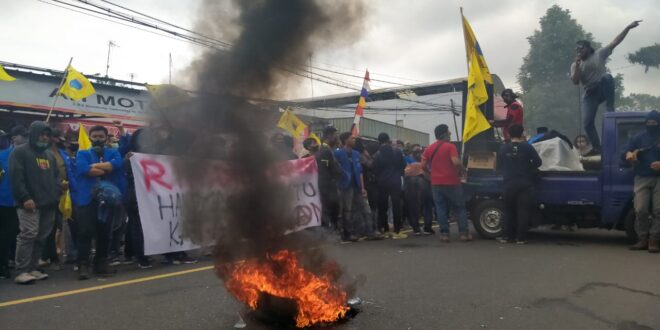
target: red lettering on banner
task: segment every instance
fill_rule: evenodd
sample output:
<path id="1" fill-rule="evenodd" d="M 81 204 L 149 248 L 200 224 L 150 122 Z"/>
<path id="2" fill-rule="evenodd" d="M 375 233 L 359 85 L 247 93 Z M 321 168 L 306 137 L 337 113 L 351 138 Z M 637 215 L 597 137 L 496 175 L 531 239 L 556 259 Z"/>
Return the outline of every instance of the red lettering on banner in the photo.
<path id="1" fill-rule="evenodd" d="M 144 175 L 144 181 L 147 192 L 150 192 L 151 188 L 152 181 L 159 184 L 169 190 L 172 190 L 172 185 L 164 181 L 162 178 L 165 173 L 165 167 L 160 163 L 154 160 L 150 159 L 141 159 L 140 162 Z"/>

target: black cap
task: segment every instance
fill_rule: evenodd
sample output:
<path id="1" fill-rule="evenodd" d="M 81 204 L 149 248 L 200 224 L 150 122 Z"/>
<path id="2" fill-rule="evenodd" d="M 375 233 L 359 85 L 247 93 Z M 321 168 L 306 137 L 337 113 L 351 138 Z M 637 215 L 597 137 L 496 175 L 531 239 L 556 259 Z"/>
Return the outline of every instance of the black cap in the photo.
<path id="1" fill-rule="evenodd" d="M 9 138 L 20 135 L 21 136 L 28 136 L 28 130 L 24 126 L 20 125 L 13 127 L 8 135 L 7 135 Z"/>
<path id="2" fill-rule="evenodd" d="M 585 48 L 592 48 L 590 42 L 586 40 L 580 40 L 576 42 L 576 45 Z"/>

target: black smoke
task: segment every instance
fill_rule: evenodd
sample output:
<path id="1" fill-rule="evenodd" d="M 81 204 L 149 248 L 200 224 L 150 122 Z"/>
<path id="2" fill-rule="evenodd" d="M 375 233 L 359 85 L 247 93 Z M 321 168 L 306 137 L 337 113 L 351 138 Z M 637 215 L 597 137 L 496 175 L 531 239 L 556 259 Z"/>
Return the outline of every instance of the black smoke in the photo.
<path id="1" fill-rule="evenodd" d="M 295 248 L 306 252 L 304 261 L 313 268 L 327 267 L 327 262 L 319 251 L 307 249 L 305 235 L 283 235 L 296 226 L 296 220 L 291 211 L 291 189 L 274 178 L 272 171 L 283 158 L 270 145 L 268 138 L 272 132 L 277 114 L 276 105 L 268 101 L 280 95 L 300 82 L 301 67 L 305 67 L 309 54 L 327 48 L 341 46 L 357 40 L 363 25 L 365 9 L 361 1 L 347 0 L 326 1 L 296 0 L 267 0 L 245 1 L 238 0 L 230 2 L 205 1 L 201 8 L 197 27 L 214 38 L 225 40 L 231 37 L 229 50 L 213 50 L 205 52 L 192 65 L 190 78 L 199 92 L 181 102 L 161 102 L 153 132 L 161 148 L 179 159 L 175 165 L 177 178 L 190 188 L 184 200 L 184 226 L 186 234 L 198 243 L 214 242 L 216 259 L 221 263 L 252 256 L 258 257 L 283 248 Z M 216 193 L 218 183 L 225 188 L 232 187 L 231 193 Z M 211 160 L 224 160 L 224 165 L 219 168 Z"/>

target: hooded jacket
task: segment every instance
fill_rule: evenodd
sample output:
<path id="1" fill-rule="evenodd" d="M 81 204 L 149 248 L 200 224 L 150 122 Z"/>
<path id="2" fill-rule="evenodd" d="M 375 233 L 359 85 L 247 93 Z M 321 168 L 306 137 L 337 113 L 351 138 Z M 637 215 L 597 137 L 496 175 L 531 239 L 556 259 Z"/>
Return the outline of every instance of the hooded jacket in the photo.
<path id="1" fill-rule="evenodd" d="M 40 135 L 50 130 L 46 123 L 38 121 L 32 123 L 29 129 L 29 142 L 20 146 L 16 147 L 10 156 L 9 163 L 9 171 L 13 195 L 19 207 L 23 207 L 23 203 L 28 200 L 32 199 L 38 208 L 52 206 L 58 203 L 61 192 L 59 181 L 59 175 L 54 156 L 49 149 L 42 150 L 36 147 Z"/>
<path id="2" fill-rule="evenodd" d="M 660 161 L 660 147 L 658 147 L 658 143 L 660 143 L 660 112 L 653 110 L 647 114 L 646 121 L 655 120 L 658 124 L 657 128 L 653 131 L 648 130 L 639 134 L 632 139 L 630 141 L 621 159 L 625 161 L 625 153 L 639 150 L 637 158 L 638 160 L 634 165 L 634 171 L 636 176 L 647 177 L 660 176 L 660 171 L 656 171 L 650 168 L 652 162 Z"/>

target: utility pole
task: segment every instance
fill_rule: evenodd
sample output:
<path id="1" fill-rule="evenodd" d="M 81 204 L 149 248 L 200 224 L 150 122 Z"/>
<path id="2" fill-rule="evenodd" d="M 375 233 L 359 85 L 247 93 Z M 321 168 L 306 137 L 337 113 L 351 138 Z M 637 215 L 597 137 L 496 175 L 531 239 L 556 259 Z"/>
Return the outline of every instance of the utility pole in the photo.
<path id="1" fill-rule="evenodd" d="M 311 94 L 312 99 L 314 96 L 313 78 L 312 63 L 312 54 L 310 51 L 309 56 L 309 68 L 310 76 Z M 314 109 L 313 112 L 313 116 L 316 117 L 316 109 Z"/>
<path id="2" fill-rule="evenodd" d="M 133 82 L 135 77 L 136 77 L 136 74 L 134 73 L 129 73 L 130 81 Z"/>
<path id="3" fill-rule="evenodd" d="M 106 78 L 110 77 L 108 76 L 110 64 L 110 60 L 111 48 L 114 47 L 119 47 L 116 43 L 110 40 L 108 42 L 108 52 L 107 56 L 106 69 L 105 78 Z"/>
<path id="4" fill-rule="evenodd" d="M 451 111 L 454 123 L 457 140 L 455 141 L 460 141 L 460 137 L 459 136 L 457 120 L 456 121 L 457 114 L 456 112 L 453 98 L 451 98 L 450 101 L 451 107 Z"/>

